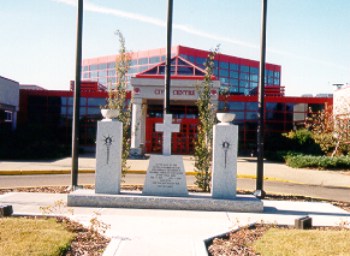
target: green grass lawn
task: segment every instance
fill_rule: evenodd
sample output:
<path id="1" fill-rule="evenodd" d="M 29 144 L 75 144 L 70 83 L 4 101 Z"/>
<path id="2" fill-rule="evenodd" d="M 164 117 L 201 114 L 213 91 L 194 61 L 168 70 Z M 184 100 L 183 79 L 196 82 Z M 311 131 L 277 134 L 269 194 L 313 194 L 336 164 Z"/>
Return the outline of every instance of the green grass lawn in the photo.
<path id="1" fill-rule="evenodd" d="M 262 255 L 274 256 L 275 255 L 294 256 L 298 255 L 302 256 L 321 255 L 350 255 L 350 230 L 307 230 L 287 229 L 271 228 L 265 233 L 261 239 L 257 240 L 253 246 L 256 252 L 258 252 Z"/>
<path id="2" fill-rule="evenodd" d="M 66 230 L 64 224 L 60 223 L 57 223 L 55 219 L 36 219 L 16 218 L 12 217 L 10 218 L 0 218 L 0 255 L 21 255 L 40 256 L 44 255 L 49 256 L 60 255 L 70 246 L 71 242 L 74 238 L 74 234 Z"/>

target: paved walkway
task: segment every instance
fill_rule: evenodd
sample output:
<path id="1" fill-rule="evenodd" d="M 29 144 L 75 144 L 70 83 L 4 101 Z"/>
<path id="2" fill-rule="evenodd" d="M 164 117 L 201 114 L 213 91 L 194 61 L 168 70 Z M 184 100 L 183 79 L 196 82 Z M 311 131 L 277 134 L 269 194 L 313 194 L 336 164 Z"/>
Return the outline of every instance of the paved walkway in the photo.
<path id="1" fill-rule="evenodd" d="M 350 213 L 326 203 L 291 202 L 281 201 L 264 201 L 264 213 L 243 213 L 225 212 L 185 211 L 138 209 L 80 208 L 76 207 L 72 208 L 73 214 L 66 208 L 59 209 L 53 214 L 58 215 L 64 215 L 89 227 L 89 221 L 98 214 L 98 219 L 111 226 L 106 235 L 113 238 L 103 256 L 149 256 L 177 255 L 185 256 L 196 255 L 200 256 L 207 255 L 204 244 L 204 240 L 226 233 L 238 227 L 256 222 L 272 223 L 290 225 L 294 225 L 295 219 L 308 215 L 312 218 L 313 226 L 337 226 L 345 223 L 350 227 Z M 9 193 L 0 196 L 0 204 L 12 204 L 15 215 L 36 215 L 41 214 L 40 207 L 51 206 L 60 200 L 66 203 L 67 195 L 63 194 L 23 193 Z"/>
<path id="2" fill-rule="evenodd" d="M 112 239 L 104 255 L 108 256 L 145 255 L 207 255 L 204 244 L 204 240 L 227 232 L 237 227 L 255 222 L 260 222 L 293 225 L 296 218 L 308 215 L 313 218 L 313 225 L 320 226 L 336 226 L 342 224 L 350 225 L 350 213 L 326 203 L 291 202 L 279 201 L 264 201 L 264 213 L 245 213 L 159 210 L 139 209 L 73 208 L 73 216 L 67 208 L 59 210 L 54 214 L 65 215 L 84 224 L 89 226 L 89 220 L 99 213 L 98 219 L 111 226 L 107 233 Z M 340 187 L 350 187 L 350 175 L 339 172 L 293 169 L 280 164 L 265 163 L 264 167 L 265 173 L 265 178 L 287 182 Z M 52 206 L 61 199 L 65 204 L 68 196 L 64 194 L 25 193 L 9 193 L 0 196 L 0 204 L 11 204 L 16 215 L 33 215 L 42 214 L 39 207 Z M 0 162 L 0 174 L 16 174 L 28 172 L 38 173 L 43 172 L 69 172 L 71 163 L 70 157 L 61 160 L 50 162 Z M 254 177 L 256 172 L 256 164 L 253 158 L 238 158 L 238 175 L 242 177 Z M 93 171 L 95 167 L 95 159 L 90 157 L 80 157 L 79 162 L 79 170 Z M 131 170 L 138 172 L 144 172 L 148 165 L 148 160 L 128 160 Z M 194 163 L 190 156 L 184 156 L 184 164 L 187 172 L 192 172 Z"/>

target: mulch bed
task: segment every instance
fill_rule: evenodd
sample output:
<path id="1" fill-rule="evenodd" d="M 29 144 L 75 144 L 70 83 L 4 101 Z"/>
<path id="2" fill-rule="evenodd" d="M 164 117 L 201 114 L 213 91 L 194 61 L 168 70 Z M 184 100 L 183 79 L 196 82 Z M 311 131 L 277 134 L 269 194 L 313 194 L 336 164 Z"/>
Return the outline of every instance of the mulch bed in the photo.
<path id="1" fill-rule="evenodd" d="M 272 225 L 262 225 L 258 224 L 250 227 L 244 227 L 235 232 L 231 232 L 225 238 L 215 238 L 208 247 L 209 254 L 214 256 L 233 255 L 257 255 L 251 247 L 247 246 L 262 236 Z M 57 220 L 67 223 L 68 229 L 77 234 L 76 239 L 72 242 L 70 250 L 64 255 L 69 256 L 75 255 L 80 256 L 90 255 L 93 256 L 98 255 L 102 255 L 103 251 L 110 241 L 102 235 L 92 229 L 85 228 L 80 224 L 69 220 L 65 218 L 60 218 Z M 350 203 L 316 199 L 300 196 L 272 195 L 268 195 L 263 199 L 268 200 L 285 200 L 294 201 L 327 202 L 350 212 Z M 52 186 L 50 187 L 41 187 L 4 189 L 0 189 L 0 194 L 11 192 L 30 192 L 53 193 L 69 193 L 69 187 L 65 186 Z M 122 189 L 129 190 L 141 190 L 143 186 L 130 186 L 122 185 Z M 242 191 L 238 191 L 237 194 L 252 194 L 252 192 Z M 94 188 L 93 186 L 85 186 L 89 189 Z"/>
<path id="2" fill-rule="evenodd" d="M 241 228 L 236 231 L 232 232 L 228 234 L 224 237 L 218 238 L 214 238 L 212 242 L 208 247 L 208 251 L 210 256 L 247 256 L 252 256 L 261 255 L 254 251 L 252 246 L 254 242 L 262 237 L 266 231 L 268 231 L 271 227 L 286 228 L 293 228 L 295 227 L 284 226 L 280 226 L 261 224 L 254 224 L 256 225 L 246 226 Z M 326 230 L 342 230 L 344 227 L 313 227 L 313 229 Z"/>
<path id="3" fill-rule="evenodd" d="M 69 250 L 65 252 L 64 256 L 87 256 L 85 255 L 93 256 L 97 256 L 102 255 L 110 240 L 94 230 L 83 227 L 82 225 L 76 222 L 71 221 L 65 218 L 58 218 L 58 222 L 64 222 L 66 225 L 68 230 L 72 232 L 77 234 L 76 238 L 72 242 Z"/>

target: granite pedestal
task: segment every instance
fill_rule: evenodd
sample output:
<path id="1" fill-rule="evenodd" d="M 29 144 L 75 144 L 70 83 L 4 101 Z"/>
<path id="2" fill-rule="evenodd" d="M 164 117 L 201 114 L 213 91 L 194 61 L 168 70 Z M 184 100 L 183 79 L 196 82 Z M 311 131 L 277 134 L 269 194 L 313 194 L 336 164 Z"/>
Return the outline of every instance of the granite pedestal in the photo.
<path id="1" fill-rule="evenodd" d="M 96 162 L 95 187 L 96 193 L 118 194 L 120 191 L 121 167 L 122 138 L 122 122 L 115 120 L 104 120 L 98 122 L 97 127 L 96 150 Z"/>
<path id="2" fill-rule="evenodd" d="M 237 180 L 237 161 L 238 139 L 238 126 L 227 123 L 222 123 L 214 125 L 213 134 L 213 162 L 212 185 L 212 194 L 213 198 L 231 199 L 235 198 L 236 194 Z"/>
<path id="3" fill-rule="evenodd" d="M 161 209 L 184 210 L 213 211 L 251 212 L 263 212 L 263 202 L 253 196 L 243 195 L 237 196 L 233 199 L 215 199 L 208 193 L 191 193 L 186 197 L 176 197 L 146 196 L 139 192 L 121 191 L 121 193 L 116 195 L 104 194 L 97 194 L 92 190 L 78 190 L 69 194 L 68 197 L 67 205 L 71 207 L 88 207 L 111 208 L 124 208 L 147 209 Z"/>

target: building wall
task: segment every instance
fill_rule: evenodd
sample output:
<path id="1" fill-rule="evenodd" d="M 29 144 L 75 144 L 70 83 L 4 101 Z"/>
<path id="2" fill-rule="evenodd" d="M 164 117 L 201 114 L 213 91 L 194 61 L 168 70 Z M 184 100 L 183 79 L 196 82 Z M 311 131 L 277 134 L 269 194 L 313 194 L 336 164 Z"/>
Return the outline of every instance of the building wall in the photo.
<path id="1" fill-rule="evenodd" d="M 220 81 L 222 89 L 233 95 L 250 95 L 258 85 L 258 76 L 259 62 L 257 61 L 218 53 L 215 58 L 215 65 L 214 74 Z M 83 60 L 82 79 L 96 81 L 106 86 L 114 84 L 116 80 L 115 73 L 115 65 L 116 55 L 110 55 L 87 59 Z M 139 73 L 147 70 L 164 61 L 165 61 L 165 48 L 143 51 L 139 51 L 131 54 L 131 65 L 128 74 L 129 79 Z M 204 64 L 209 52 L 193 48 L 182 46 L 174 46 L 172 49 L 172 56 L 178 55 L 189 61 L 200 68 L 204 69 Z M 267 63 L 266 69 L 265 85 L 281 87 L 281 66 Z"/>
<path id="2" fill-rule="evenodd" d="M 349 119 L 350 117 L 350 86 L 345 86 L 347 87 L 344 87 L 335 91 L 333 96 L 334 98 L 333 112 L 334 116 L 337 116 L 347 118 Z"/>
<path id="3" fill-rule="evenodd" d="M 17 113 L 19 109 L 19 83 L 10 79 L 0 76 L 0 129 L 4 127 L 12 129 L 16 128 Z"/>

